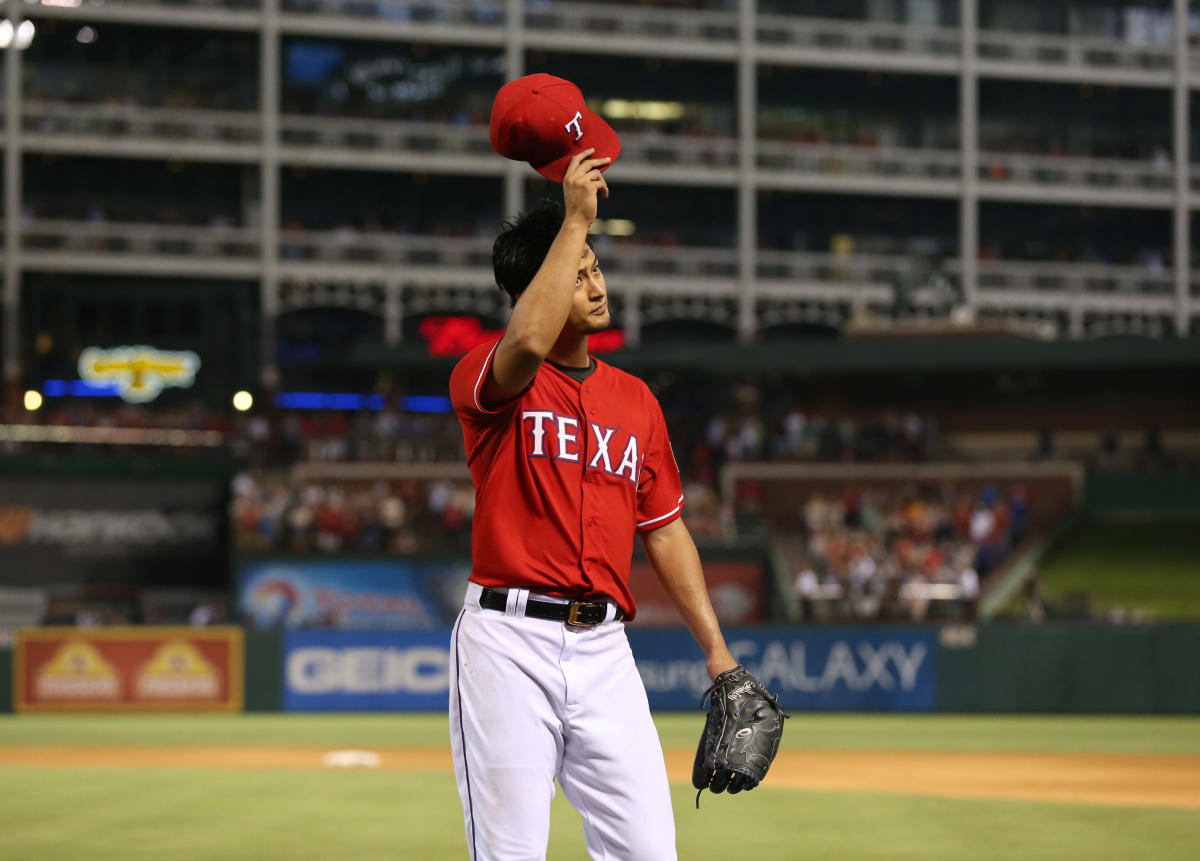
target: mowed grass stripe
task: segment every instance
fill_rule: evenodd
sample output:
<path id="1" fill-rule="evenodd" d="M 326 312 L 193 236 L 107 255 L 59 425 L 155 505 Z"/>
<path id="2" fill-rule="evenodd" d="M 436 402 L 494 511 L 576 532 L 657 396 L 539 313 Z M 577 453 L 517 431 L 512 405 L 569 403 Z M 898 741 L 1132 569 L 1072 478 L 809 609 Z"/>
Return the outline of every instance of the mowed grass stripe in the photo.
<path id="1" fill-rule="evenodd" d="M 819 750 L 1042 751 L 1071 752 L 1200 753 L 1200 716 L 871 715 L 798 713 L 785 724 L 784 748 Z M 54 746 L 178 746 L 368 748 L 448 747 L 449 735 L 444 714 L 421 714 L 71 715 L 0 715 L 0 746 L 25 745 Z M 698 709 L 695 713 L 663 713 L 656 716 L 664 747 L 694 748 L 704 719 Z"/>
<path id="2" fill-rule="evenodd" d="M 866 791 L 951 797 L 1012 798 L 1027 800 L 1190 809 L 1200 811 L 1200 755 L 1183 754 L 970 752 L 966 751 L 832 751 L 784 749 L 777 756 L 766 784 L 772 788 Z M 176 769 L 315 769 L 325 767 L 323 750 L 319 748 L 178 746 L 161 748 L 100 746 L 44 747 L 28 745 L 0 747 L 0 767 L 32 767 L 75 770 L 127 768 Z M 374 748 L 371 768 L 452 773 L 451 756 L 445 748 Z M 690 784 L 694 754 L 688 749 L 666 748 L 666 764 L 672 783 Z"/>
<path id="3" fill-rule="evenodd" d="M 459 804 L 452 776 L 398 771 L 254 771 L 117 769 L 93 772 L 0 768 L 0 859 L 82 860 L 143 859 L 293 861 L 340 858 L 436 861 L 466 857 Z M 809 792 L 765 787 L 735 797 L 705 795 L 699 812 L 687 786 L 674 788 L 675 818 L 681 860 L 723 861 L 733 856 L 775 861 L 815 858 L 851 861 L 885 858 L 895 861 L 1008 861 L 1013 858 L 1100 861 L 1146 858 L 1174 861 L 1192 858 L 1200 837 L 1200 814 L 1194 812 L 999 801 L 956 800 L 842 792 Z M 557 861 L 586 860 L 579 817 L 559 795 L 554 804 L 549 856 Z"/>

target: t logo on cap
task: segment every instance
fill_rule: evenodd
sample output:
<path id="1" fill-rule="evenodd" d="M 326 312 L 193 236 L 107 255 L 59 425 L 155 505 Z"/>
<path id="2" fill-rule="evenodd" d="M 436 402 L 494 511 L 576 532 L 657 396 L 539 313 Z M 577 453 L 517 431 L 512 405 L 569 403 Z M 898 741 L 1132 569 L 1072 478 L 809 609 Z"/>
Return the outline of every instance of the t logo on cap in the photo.
<path id="1" fill-rule="evenodd" d="M 582 118 L 582 114 L 578 111 L 577 111 L 572 121 L 565 125 L 565 129 L 569 132 L 573 127 L 576 131 L 575 140 L 577 141 L 581 139 L 583 135 L 583 131 L 580 122 Z"/>
<path id="2" fill-rule="evenodd" d="M 494 150 L 506 158 L 527 162 L 544 177 L 561 183 L 568 163 L 575 153 L 588 148 L 595 148 L 594 157 L 616 159 L 621 151 L 618 136 L 608 123 L 587 107 L 577 86 L 566 80 L 542 72 L 513 80 L 500 89 L 494 101 L 490 120 L 489 141 Z"/>

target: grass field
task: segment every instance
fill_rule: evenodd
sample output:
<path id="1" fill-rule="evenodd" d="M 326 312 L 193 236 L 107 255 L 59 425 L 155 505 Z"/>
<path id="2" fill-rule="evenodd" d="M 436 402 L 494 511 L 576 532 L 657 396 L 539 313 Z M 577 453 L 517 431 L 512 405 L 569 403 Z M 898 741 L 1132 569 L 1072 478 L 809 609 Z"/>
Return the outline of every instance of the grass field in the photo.
<path id="1" fill-rule="evenodd" d="M 0 716 L 0 859 L 29 859 L 459 859 L 467 857 L 453 775 L 441 767 L 353 769 L 225 767 L 216 752 L 233 747 L 263 750 L 290 748 L 446 749 L 446 726 L 441 715 L 306 716 L 302 715 L 182 716 Z M 694 793 L 685 782 L 673 787 L 680 858 L 690 861 L 744 857 L 773 861 L 800 859 L 1069 859 L 1192 859 L 1200 846 L 1200 796 L 1194 806 L 1158 807 L 919 795 L 921 775 L 912 775 L 913 792 L 830 791 L 766 785 L 745 796 L 704 796 L 701 811 L 694 810 Z M 823 751 L 873 756 L 891 750 L 968 756 L 980 751 L 1053 754 L 1055 758 L 1129 754 L 1165 762 L 1200 755 L 1200 718 L 799 715 L 789 722 L 782 755 L 818 755 Z M 556 798 L 549 858 L 564 861 L 585 859 L 579 819 L 560 795 Z M 659 716 L 665 747 L 690 749 L 700 726 L 699 714 Z M 85 753 L 101 749 L 145 751 L 150 764 L 82 766 Z M 215 757 L 213 763 L 181 767 L 152 761 L 156 751 L 181 748 Z M 50 763 L 11 764 L 53 748 L 65 755 Z"/>
<path id="2" fill-rule="evenodd" d="M 1098 608 L 1140 608 L 1156 619 L 1200 618 L 1200 520 L 1099 520 L 1082 523 L 1040 565 L 1040 577 L 1044 595 L 1050 600 L 1069 592 L 1088 592 Z"/>

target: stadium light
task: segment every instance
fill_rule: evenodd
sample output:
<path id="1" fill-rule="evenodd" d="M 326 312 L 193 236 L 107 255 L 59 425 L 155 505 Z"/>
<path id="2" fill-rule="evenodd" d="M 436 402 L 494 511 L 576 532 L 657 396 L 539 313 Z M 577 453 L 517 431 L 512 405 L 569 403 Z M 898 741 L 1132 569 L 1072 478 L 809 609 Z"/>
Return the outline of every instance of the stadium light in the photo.
<path id="1" fill-rule="evenodd" d="M 17 27 L 15 33 L 14 44 L 17 50 L 25 50 L 30 46 L 33 40 L 36 30 L 34 23 L 30 20 L 23 20 Z"/>
<path id="2" fill-rule="evenodd" d="M 240 412 L 246 412 L 252 408 L 254 401 L 253 397 L 249 392 L 242 390 L 235 393 L 232 400 L 233 405 L 236 410 Z"/>
<path id="3" fill-rule="evenodd" d="M 681 118 L 686 112 L 685 106 L 679 102 L 644 100 L 607 99 L 600 105 L 600 113 L 613 119 L 640 119 L 650 121 L 667 121 Z"/>
<path id="4" fill-rule="evenodd" d="M 24 395 L 24 406 L 27 411 L 37 411 L 43 404 L 43 397 L 37 390 L 27 390 Z"/>
<path id="5" fill-rule="evenodd" d="M 14 29 L 11 21 L 7 19 L 0 20 L 0 50 L 9 48 L 13 41 Z"/>
<path id="6" fill-rule="evenodd" d="M 589 234 L 598 235 L 606 234 L 612 236 L 630 236 L 635 233 L 636 225 L 632 220 L 624 219 L 604 219 L 596 218 L 589 228 Z"/>
<path id="7" fill-rule="evenodd" d="M 91 44 L 97 41 L 98 33 L 93 27 L 85 25 L 79 29 L 76 35 L 76 41 L 83 44 Z"/>

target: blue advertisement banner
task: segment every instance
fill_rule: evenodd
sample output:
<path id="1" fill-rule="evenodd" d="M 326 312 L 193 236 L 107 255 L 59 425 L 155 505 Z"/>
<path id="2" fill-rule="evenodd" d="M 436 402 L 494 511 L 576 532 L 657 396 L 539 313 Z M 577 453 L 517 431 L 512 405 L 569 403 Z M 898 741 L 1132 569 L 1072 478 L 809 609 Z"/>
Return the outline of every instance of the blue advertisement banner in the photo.
<path id="1" fill-rule="evenodd" d="M 461 605 L 470 563 L 439 561 L 272 559 L 241 562 L 238 603 L 240 618 L 257 627 L 372 629 L 427 629 L 450 624 Z"/>
<path id="2" fill-rule="evenodd" d="M 725 636 L 735 659 L 744 664 L 773 693 L 778 692 L 783 707 L 796 710 L 929 711 L 936 707 L 936 629 L 927 628 L 764 628 L 725 630 Z M 653 710 L 696 709 L 709 681 L 701 652 L 686 630 L 630 630 L 628 634 Z"/>
<path id="3" fill-rule="evenodd" d="M 441 628 L 430 631 L 383 631 L 293 630 L 284 634 L 283 708 L 289 711 L 370 711 L 447 710 L 448 704 L 450 629 Z"/>
<path id="4" fill-rule="evenodd" d="M 789 710 L 928 711 L 936 708 L 936 630 L 931 628 L 766 628 L 726 630 L 725 635 L 735 658 L 746 665 Z M 285 710 L 315 711 L 370 710 L 445 710 L 448 705 L 450 629 L 441 627 L 425 631 L 292 630 L 284 633 L 283 702 Z M 631 630 L 627 633 L 653 710 L 696 710 L 709 681 L 701 652 L 686 630 Z"/>

